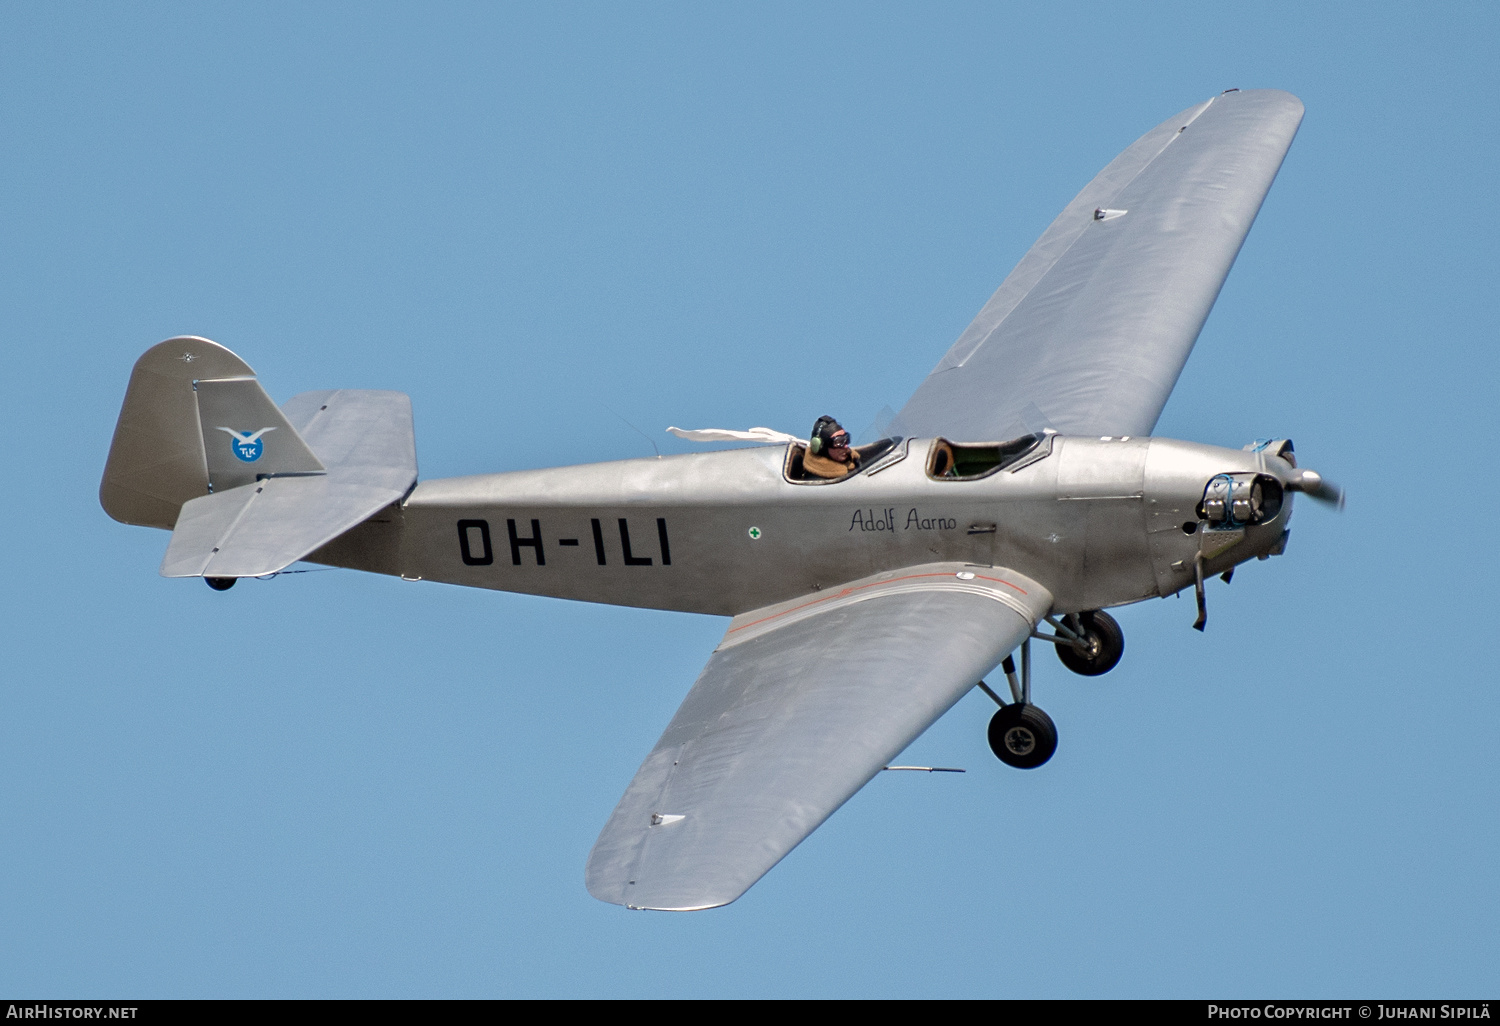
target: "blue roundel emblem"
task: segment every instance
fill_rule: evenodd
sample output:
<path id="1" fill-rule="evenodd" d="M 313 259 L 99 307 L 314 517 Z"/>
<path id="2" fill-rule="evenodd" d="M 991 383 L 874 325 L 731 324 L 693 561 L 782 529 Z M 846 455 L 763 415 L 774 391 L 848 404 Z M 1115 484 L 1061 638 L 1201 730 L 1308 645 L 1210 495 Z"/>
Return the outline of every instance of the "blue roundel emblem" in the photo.
<path id="1" fill-rule="evenodd" d="M 258 460 L 264 451 L 264 440 L 259 438 L 251 442 L 246 442 L 236 438 L 231 443 L 235 454 L 241 461 L 250 462 Z"/>
<path id="2" fill-rule="evenodd" d="M 242 432 L 226 427 L 217 428 L 230 436 L 230 442 L 233 453 L 241 462 L 256 462 L 264 453 L 264 435 L 276 428 L 268 427 L 249 432 Z"/>

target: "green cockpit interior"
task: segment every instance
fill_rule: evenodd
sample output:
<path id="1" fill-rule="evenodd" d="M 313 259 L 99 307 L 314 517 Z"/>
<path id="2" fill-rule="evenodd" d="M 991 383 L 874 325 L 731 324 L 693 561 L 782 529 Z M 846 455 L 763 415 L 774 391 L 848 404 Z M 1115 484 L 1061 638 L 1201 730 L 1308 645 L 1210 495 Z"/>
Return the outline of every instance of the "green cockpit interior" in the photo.
<path id="1" fill-rule="evenodd" d="M 981 478 L 1016 465 L 1036 452 L 1046 438 L 1045 434 L 1028 434 L 1012 440 L 995 443 L 957 443 L 940 438 L 934 443 L 928 463 L 927 472 L 929 477 L 940 480 L 971 480 Z"/>

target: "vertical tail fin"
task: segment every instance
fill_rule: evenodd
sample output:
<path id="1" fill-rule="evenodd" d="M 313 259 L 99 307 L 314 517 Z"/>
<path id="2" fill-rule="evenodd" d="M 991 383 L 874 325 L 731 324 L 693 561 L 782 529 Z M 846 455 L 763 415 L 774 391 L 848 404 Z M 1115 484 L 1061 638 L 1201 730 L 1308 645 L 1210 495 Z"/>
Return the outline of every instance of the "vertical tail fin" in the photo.
<path id="1" fill-rule="evenodd" d="M 186 336 L 169 339 L 144 352 L 134 366 L 117 424 L 100 488 L 100 504 L 111 517 L 124 523 L 172 529 L 183 503 L 209 493 L 209 475 L 193 381 L 202 377 L 221 378 L 253 375 L 253 369 L 231 351 L 204 338 Z"/>
<path id="2" fill-rule="evenodd" d="M 205 338 L 182 335 L 148 349 L 135 364 L 120 413 L 100 488 L 100 503 L 111 517 L 125 523 L 173 529 L 182 506 L 191 499 L 243 485 L 269 475 L 321 473 L 326 469 L 260 385 L 249 365 L 229 350 Z"/>
<path id="3" fill-rule="evenodd" d="M 186 336 L 167 340 L 144 353 L 133 370 L 100 487 L 101 506 L 116 521 L 173 530 L 161 571 L 164 576 L 226 578 L 270 574 L 313 552 L 406 495 L 415 486 L 417 471 L 410 399 L 390 391 L 340 390 L 301 393 L 279 409 L 262 388 L 250 367 L 230 351 L 206 339 Z"/>

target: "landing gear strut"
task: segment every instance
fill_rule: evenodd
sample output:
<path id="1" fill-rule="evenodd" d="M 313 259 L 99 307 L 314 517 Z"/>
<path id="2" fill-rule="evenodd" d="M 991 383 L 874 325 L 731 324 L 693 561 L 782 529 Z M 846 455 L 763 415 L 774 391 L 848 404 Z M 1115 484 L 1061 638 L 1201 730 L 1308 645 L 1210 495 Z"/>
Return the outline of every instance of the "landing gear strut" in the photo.
<path id="1" fill-rule="evenodd" d="M 977 685 L 1001 707 L 989 722 L 988 739 L 993 752 L 1001 761 L 1015 768 L 1029 769 L 1041 766 L 1051 758 L 1057 748 L 1057 734 L 1055 726 L 1048 715 L 1030 702 L 1031 660 L 1029 638 L 1021 647 L 1022 666 L 1021 679 L 1017 680 L 1015 661 L 1008 655 L 1002 663 L 1014 702 L 1008 704 L 982 681 Z"/>
<path id="2" fill-rule="evenodd" d="M 1059 659 L 1067 668 L 1080 675 L 1097 676 L 1106 673 L 1117 665 L 1123 655 L 1124 643 L 1123 632 L 1113 617 L 1101 610 L 1065 615 L 1059 633 L 1065 637 L 1069 634 L 1073 635 L 1074 644 L 1057 644 L 1056 649 Z"/>
<path id="3" fill-rule="evenodd" d="M 1067 668 L 1080 675 L 1097 676 L 1106 673 L 1117 665 L 1123 654 L 1124 644 L 1123 631 L 1113 617 L 1099 610 L 1064 615 L 1061 621 L 1050 615 L 1043 618 L 1054 630 L 1054 634 L 1045 634 L 1033 629 L 1030 637 L 1053 644 L 1060 659 Z"/>

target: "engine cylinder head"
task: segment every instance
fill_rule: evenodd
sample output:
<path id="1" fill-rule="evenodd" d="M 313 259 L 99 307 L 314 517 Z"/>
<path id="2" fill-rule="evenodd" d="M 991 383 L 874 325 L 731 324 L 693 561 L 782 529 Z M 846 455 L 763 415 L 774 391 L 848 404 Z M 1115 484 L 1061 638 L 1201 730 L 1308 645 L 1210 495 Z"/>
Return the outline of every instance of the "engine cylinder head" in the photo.
<path id="1" fill-rule="evenodd" d="M 1274 518 L 1280 510 L 1283 498 L 1281 484 L 1267 474 L 1218 474 L 1208 482 L 1198 511 L 1201 517 L 1214 526 L 1231 528 L 1257 523 Z"/>

